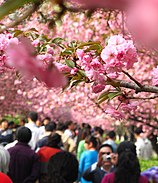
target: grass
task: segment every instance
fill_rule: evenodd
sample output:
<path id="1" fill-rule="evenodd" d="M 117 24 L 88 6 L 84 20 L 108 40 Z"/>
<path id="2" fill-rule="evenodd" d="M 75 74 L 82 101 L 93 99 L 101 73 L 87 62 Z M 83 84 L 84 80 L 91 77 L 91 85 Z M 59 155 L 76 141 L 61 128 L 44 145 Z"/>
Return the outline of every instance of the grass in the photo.
<path id="1" fill-rule="evenodd" d="M 148 169 L 149 168 L 151 168 L 153 166 L 158 166 L 158 159 L 157 158 L 153 158 L 150 160 L 139 160 L 141 168 L 141 170 L 142 172 Z"/>

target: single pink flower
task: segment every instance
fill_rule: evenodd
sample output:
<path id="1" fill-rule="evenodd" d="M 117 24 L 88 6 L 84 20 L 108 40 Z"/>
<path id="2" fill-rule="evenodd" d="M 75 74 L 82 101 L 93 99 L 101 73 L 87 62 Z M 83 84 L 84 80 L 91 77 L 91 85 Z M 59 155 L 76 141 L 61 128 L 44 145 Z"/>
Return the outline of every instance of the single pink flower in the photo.
<path id="1" fill-rule="evenodd" d="M 125 118 L 125 117 L 124 113 L 121 112 L 117 110 L 112 107 L 110 108 L 105 110 L 105 113 L 110 115 L 111 117 L 115 117 L 114 118 L 119 120 Z"/>
<path id="2" fill-rule="evenodd" d="M 101 84 L 93 84 L 92 89 L 93 92 L 95 93 L 99 93 L 105 89 L 105 85 Z"/>

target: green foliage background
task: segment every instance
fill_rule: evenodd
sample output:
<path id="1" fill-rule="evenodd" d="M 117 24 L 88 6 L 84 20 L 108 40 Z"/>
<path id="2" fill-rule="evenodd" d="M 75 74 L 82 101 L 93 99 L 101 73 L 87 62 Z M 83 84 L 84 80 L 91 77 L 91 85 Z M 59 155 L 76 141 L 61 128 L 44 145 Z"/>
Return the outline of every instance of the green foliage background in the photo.
<path id="1" fill-rule="evenodd" d="M 153 166 L 158 166 L 158 159 L 157 158 L 153 158 L 150 160 L 139 160 L 141 168 L 141 170 L 142 172 L 152 167 Z"/>

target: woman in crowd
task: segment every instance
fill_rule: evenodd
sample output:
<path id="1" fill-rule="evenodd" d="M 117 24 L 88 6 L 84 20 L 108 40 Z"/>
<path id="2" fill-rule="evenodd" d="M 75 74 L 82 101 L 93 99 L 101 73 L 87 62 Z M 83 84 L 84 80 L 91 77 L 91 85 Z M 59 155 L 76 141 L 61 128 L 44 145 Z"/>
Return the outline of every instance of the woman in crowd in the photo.
<path id="1" fill-rule="evenodd" d="M 86 151 L 84 151 L 81 155 L 79 163 L 79 179 L 81 179 L 81 183 L 87 183 L 89 182 L 85 180 L 82 176 L 83 172 L 88 168 L 94 163 L 97 162 L 98 153 L 97 150 L 98 142 L 97 144 L 97 139 L 93 136 L 88 136 L 87 138 L 86 136 L 85 143 L 85 147 Z"/>
<path id="2" fill-rule="evenodd" d="M 76 155 L 74 155 L 70 153 L 65 151 L 62 151 L 55 154 L 55 155 L 51 157 L 48 163 L 48 179 L 47 183 L 72 183 L 77 180 L 78 174 L 78 162 L 75 156 Z"/>
<path id="3" fill-rule="evenodd" d="M 132 142 L 128 141 L 125 141 L 119 144 L 117 151 L 118 158 L 117 156 L 113 156 L 112 159 L 116 162 L 116 171 L 113 173 L 108 174 L 103 178 L 101 183 L 149 183 L 146 177 L 144 177 L 140 175 L 141 171 L 140 170 L 140 166 L 139 161 L 136 154 L 136 147 Z"/>

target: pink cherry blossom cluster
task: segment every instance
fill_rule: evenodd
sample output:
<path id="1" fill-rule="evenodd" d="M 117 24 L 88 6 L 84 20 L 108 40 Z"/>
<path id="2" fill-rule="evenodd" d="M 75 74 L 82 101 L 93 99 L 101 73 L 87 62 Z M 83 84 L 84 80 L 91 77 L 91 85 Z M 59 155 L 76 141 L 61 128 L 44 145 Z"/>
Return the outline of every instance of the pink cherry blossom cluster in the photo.
<path id="1" fill-rule="evenodd" d="M 7 61 L 6 62 L 9 67 L 15 68 L 20 71 L 23 75 L 29 78 L 31 78 L 35 77 L 39 80 L 43 82 L 48 86 L 46 87 L 62 87 L 66 85 L 66 79 L 53 64 L 49 67 L 46 69 L 43 68 L 43 65 L 39 58 L 39 56 L 36 57 L 34 48 L 31 44 L 29 40 L 22 38 L 18 44 L 13 43 L 9 44 L 9 45 L 6 50 L 7 57 Z"/>
<path id="2" fill-rule="evenodd" d="M 135 111 L 137 108 L 137 102 L 129 102 L 127 103 L 121 103 L 119 107 L 119 109 L 115 109 L 113 106 L 109 106 L 105 111 L 105 113 L 111 116 L 116 119 L 121 120 L 121 119 L 125 119 L 125 118 L 126 113 L 128 113 L 132 111 Z"/>
<path id="3" fill-rule="evenodd" d="M 95 54 L 91 53 L 85 53 L 85 51 L 80 49 L 77 50 L 76 53 L 79 59 L 77 63 L 85 72 L 88 78 L 92 81 L 94 81 L 93 87 L 92 87 L 94 92 L 97 93 L 101 92 L 105 87 L 106 83 L 106 76 L 107 76 L 112 79 L 116 79 L 122 71 L 124 69 L 129 69 L 133 68 L 134 63 L 137 62 L 137 52 L 135 47 L 132 41 L 130 40 L 126 40 L 120 35 L 114 35 L 116 36 L 111 36 L 106 47 L 102 50 L 101 55 L 101 59 L 100 57 L 96 57 L 92 56 Z"/>
<path id="4" fill-rule="evenodd" d="M 103 64 L 108 77 L 115 79 L 119 76 L 119 74 L 123 69 L 127 69 L 127 70 L 132 68 L 135 62 L 137 62 L 137 52 L 132 40 L 126 40 L 120 35 L 114 35 L 116 36 L 111 36 L 106 47 L 102 50 L 101 55 L 101 57 L 104 62 L 104 64 Z"/>
<path id="5" fill-rule="evenodd" d="M 11 69 L 7 67 L 6 62 L 6 56 L 5 51 L 9 44 L 13 43 L 17 44 L 18 43 L 18 39 L 17 38 L 13 38 L 13 35 L 9 33 L 5 33 L 7 34 L 0 34 L 0 73 L 4 73 L 3 72 Z"/>

